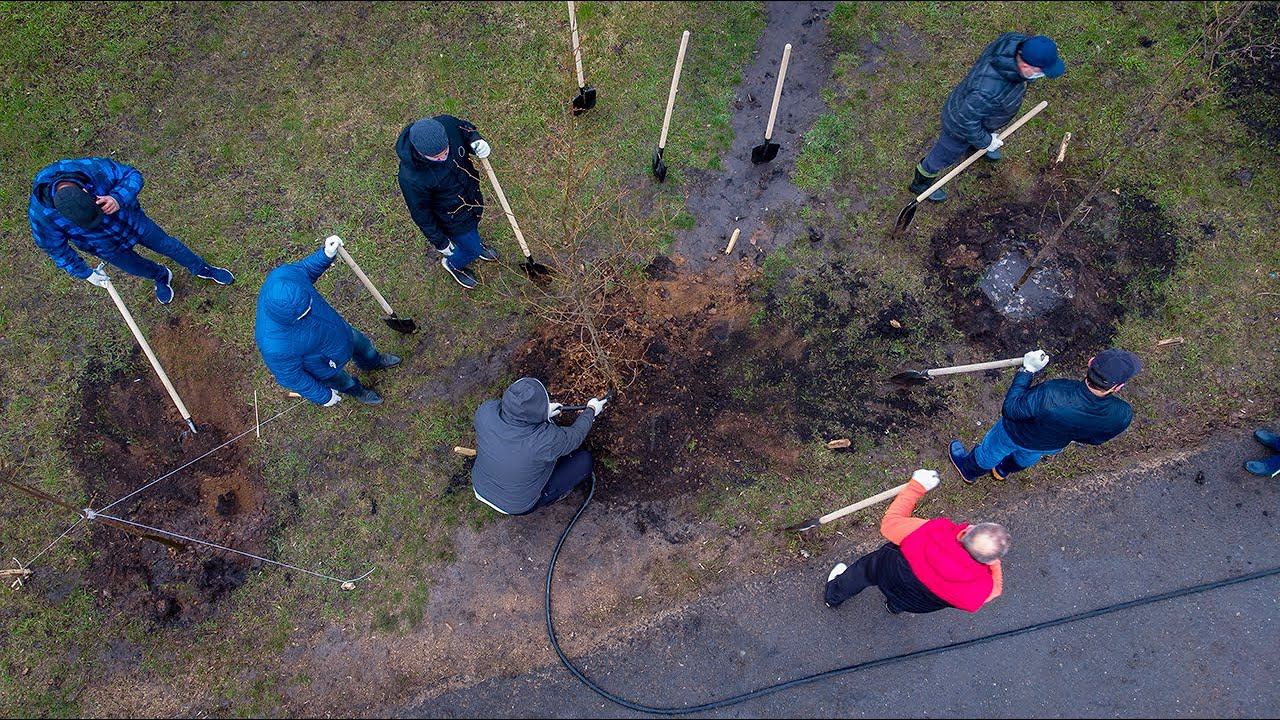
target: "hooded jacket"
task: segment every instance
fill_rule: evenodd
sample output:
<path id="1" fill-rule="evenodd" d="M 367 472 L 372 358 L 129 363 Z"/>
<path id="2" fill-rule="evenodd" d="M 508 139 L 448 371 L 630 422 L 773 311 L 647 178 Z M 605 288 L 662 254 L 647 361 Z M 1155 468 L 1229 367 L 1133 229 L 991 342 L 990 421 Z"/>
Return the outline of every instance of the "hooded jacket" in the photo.
<path id="1" fill-rule="evenodd" d="M 338 374 L 351 357 L 354 349 L 354 330 L 314 289 L 314 283 L 334 261 L 320 249 L 300 261 L 278 267 L 268 274 L 258 297 L 254 336 L 265 363 L 280 385 L 317 404 L 324 404 L 331 399 L 331 390 L 321 382 Z"/>
<path id="2" fill-rule="evenodd" d="M 40 170 L 34 178 L 29 202 L 28 215 L 35 244 L 51 257 L 59 268 L 79 279 L 89 278 L 92 271 L 84 260 L 68 243 L 103 259 L 108 259 L 133 247 L 154 224 L 144 213 L 137 198 L 144 184 L 143 176 L 134 168 L 107 158 L 90 157 L 57 161 Z M 53 201 L 56 185 L 64 181 L 74 182 L 94 196 L 113 196 L 121 207 L 115 214 L 103 215 L 101 224 L 91 230 L 82 228 L 65 218 L 55 207 Z"/>
<path id="3" fill-rule="evenodd" d="M 446 160 L 438 162 L 421 158 L 414 149 L 410 140 L 410 125 L 403 129 L 396 143 L 396 152 L 399 158 L 398 183 L 411 216 L 426 238 L 437 248 L 445 248 L 451 238 L 475 229 L 481 218 L 484 200 L 480 188 L 479 177 L 471 161 L 471 143 L 483 138 L 472 125 L 449 115 L 439 115 L 434 118 L 444 126 L 449 141 L 450 153 Z"/>
<path id="4" fill-rule="evenodd" d="M 472 473 L 474 491 L 483 501 L 508 514 L 519 514 L 534 508 L 558 460 L 581 446 L 591 428 L 595 414 L 591 408 L 583 409 L 572 426 L 562 427 L 548 420 L 549 393 L 540 381 L 527 377 L 518 380 L 506 389 L 501 400 L 491 400 L 482 404 L 476 412 L 474 422 L 477 441 L 477 454 Z"/>
<path id="5" fill-rule="evenodd" d="M 1001 35 L 986 47 L 964 79 L 953 89 L 944 106 L 942 113 L 942 126 L 945 133 L 967 140 L 975 149 L 989 146 L 991 134 L 1008 123 L 1018 111 L 1025 96 L 1027 81 L 1017 69 L 1016 55 L 1020 46 L 1029 36 L 1010 32 Z"/>
<path id="6" fill-rule="evenodd" d="M 1083 381 L 1068 379 L 1053 379 L 1031 387 L 1032 373 L 1020 370 L 1016 374 L 1003 402 L 1002 411 L 1003 428 L 1016 445 L 1029 450 L 1043 452 L 1061 450 L 1072 442 L 1099 445 L 1124 432 L 1132 422 L 1133 408 L 1125 401 L 1113 395 L 1099 397 L 1090 392 Z"/>

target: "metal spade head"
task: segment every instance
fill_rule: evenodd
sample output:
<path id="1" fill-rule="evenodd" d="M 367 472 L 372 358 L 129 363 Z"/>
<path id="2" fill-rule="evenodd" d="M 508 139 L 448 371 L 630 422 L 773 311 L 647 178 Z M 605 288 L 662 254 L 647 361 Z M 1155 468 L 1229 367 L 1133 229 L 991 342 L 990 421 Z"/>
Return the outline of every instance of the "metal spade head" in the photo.
<path id="1" fill-rule="evenodd" d="M 774 143 L 766 140 L 761 144 L 753 147 L 751 158 L 753 164 L 759 164 L 773 160 L 777 156 L 780 146 L 778 143 Z"/>
<path id="2" fill-rule="evenodd" d="M 575 116 L 593 108 L 596 104 L 597 98 L 596 89 L 590 85 L 585 87 L 580 87 L 578 93 L 572 100 L 572 111 Z"/>
<path id="3" fill-rule="evenodd" d="M 799 523 L 784 528 L 784 531 L 789 532 L 803 532 L 820 526 L 820 516 L 815 516 Z"/>
<path id="4" fill-rule="evenodd" d="M 383 318 L 385 323 L 392 329 L 397 332 L 404 334 L 412 334 L 416 332 L 417 328 L 413 319 L 409 318 L 403 318 L 393 313 L 392 315 Z"/>
<path id="5" fill-rule="evenodd" d="M 912 201 L 900 211 L 896 219 L 893 232 L 896 234 L 905 230 L 911 223 L 916 213 L 918 205 L 918 201 L 912 198 Z"/>
<path id="6" fill-rule="evenodd" d="M 654 176 L 660 183 L 665 181 L 667 174 L 667 168 L 663 159 L 663 147 L 658 147 L 654 152 L 652 160 L 652 172 Z"/>
<path id="7" fill-rule="evenodd" d="M 534 261 L 531 257 L 527 257 L 525 261 L 521 266 L 530 279 L 540 283 L 549 282 L 551 278 L 555 275 L 555 271 L 548 266 Z"/>
<path id="8" fill-rule="evenodd" d="M 931 380 L 931 376 L 925 371 L 917 371 L 913 370 L 900 372 L 891 377 L 891 381 L 904 386 L 916 386 L 926 384 Z"/>

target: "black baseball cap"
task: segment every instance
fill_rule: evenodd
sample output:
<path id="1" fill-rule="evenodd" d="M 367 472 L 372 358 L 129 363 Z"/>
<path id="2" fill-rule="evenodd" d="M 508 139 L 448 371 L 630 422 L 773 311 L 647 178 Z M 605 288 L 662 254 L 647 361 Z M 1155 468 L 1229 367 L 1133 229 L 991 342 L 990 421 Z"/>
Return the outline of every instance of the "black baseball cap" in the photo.
<path id="1" fill-rule="evenodd" d="M 1109 390 L 1126 382 L 1141 371 L 1141 364 L 1139 358 L 1132 352 L 1112 348 L 1104 351 L 1095 356 L 1090 363 L 1087 377 L 1093 385 L 1104 390 Z"/>

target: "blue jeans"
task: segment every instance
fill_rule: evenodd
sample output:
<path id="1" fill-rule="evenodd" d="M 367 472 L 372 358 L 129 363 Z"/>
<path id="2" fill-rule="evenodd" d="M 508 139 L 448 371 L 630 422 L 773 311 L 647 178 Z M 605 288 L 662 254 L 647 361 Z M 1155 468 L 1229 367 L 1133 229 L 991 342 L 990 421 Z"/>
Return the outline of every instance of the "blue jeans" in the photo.
<path id="1" fill-rule="evenodd" d="M 1036 451 L 1020 447 L 1010 438 L 1003 425 L 1003 418 L 994 424 L 977 447 L 973 451 L 973 456 L 978 466 L 985 470 L 989 470 L 995 467 L 1005 458 L 1012 455 L 1017 463 L 1024 468 L 1029 468 L 1038 462 L 1045 456 L 1059 453 L 1062 449 L 1049 451 Z"/>
<path id="2" fill-rule="evenodd" d="M 478 226 L 468 231 L 450 238 L 456 247 L 454 254 L 446 259 L 453 269 L 464 269 L 480 255 L 484 247 L 478 231 Z"/>
<path id="3" fill-rule="evenodd" d="M 950 134 L 943 129 L 938 139 L 921 163 L 924 172 L 930 176 L 935 175 L 955 164 L 968 154 L 971 146 L 967 140 Z"/>
<path id="4" fill-rule="evenodd" d="M 362 370 L 374 370 L 380 367 L 379 359 L 380 355 L 367 336 L 352 327 L 350 330 L 352 334 L 353 350 L 352 358 Z M 358 381 L 343 369 L 339 368 L 336 374 L 321 381 L 324 385 L 339 392 L 351 394 L 360 392 L 362 388 Z"/>
<path id="5" fill-rule="evenodd" d="M 558 501 L 570 493 L 579 485 L 591 477 L 593 466 L 593 458 L 588 450 L 580 448 L 559 459 L 542 491 L 540 498 L 534 507 L 522 514 L 527 514 Z"/>
<path id="6" fill-rule="evenodd" d="M 177 262 L 194 275 L 207 267 L 207 263 L 180 241 L 167 234 L 158 224 L 148 218 L 145 223 L 147 227 L 138 240 L 138 244 Z M 162 265 L 139 255 L 132 248 L 101 258 L 107 262 L 125 272 L 157 282 L 166 278 L 166 268 Z"/>

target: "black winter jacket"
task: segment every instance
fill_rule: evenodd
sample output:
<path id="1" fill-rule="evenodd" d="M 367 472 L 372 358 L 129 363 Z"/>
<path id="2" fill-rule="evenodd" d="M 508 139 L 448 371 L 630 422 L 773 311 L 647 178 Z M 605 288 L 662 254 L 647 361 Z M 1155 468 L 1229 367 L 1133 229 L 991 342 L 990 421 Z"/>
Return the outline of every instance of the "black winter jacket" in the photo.
<path id="1" fill-rule="evenodd" d="M 1124 432 L 1132 421 L 1133 411 L 1128 403 L 1113 395 L 1098 397 L 1090 392 L 1083 381 L 1066 379 L 1051 380 L 1031 387 L 1032 373 L 1019 370 L 1004 400 L 1002 410 L 1003 425 L 1010 438 L 1020 447 L 1035 451 L 1055 451 L 1063 449 L 1072 442 L 1099 445 Z"/>
<path id="2" fill-rule="evenodd" d="M 1008 123 L 1018 111 L 1025 96 L 1027 81 L 1018 70 L 1016 60 L 1017 49 L 1029 36 L 1013 32 L 1003 34 L 985 48 L 965 78 L 953 89 L 942 111 L 942 127 L 946 133 L 967 140 L 975 149 L 989 146 L 991 134 Z"/>
<path id="3" fill-rule="evenodd" d="M 409 138 L 411 124 L 403 129 L 396 143 L 396 152 L 399 158 L 398 182 L 411 216 L 428 240 L 437 248 L 447 247 L 450 238 L 477 228 L 482 215 L 483 201 L 478 174 L 470 159 L 472 153 L 470 144 L 482 136 L 468 123 L 450 115 L 439 115 L 434 118 L 444 126 L 449 140 L 450 154 L 444 162 L 436 162 L 420 158 L 414 150 Z"/>

